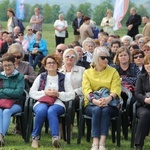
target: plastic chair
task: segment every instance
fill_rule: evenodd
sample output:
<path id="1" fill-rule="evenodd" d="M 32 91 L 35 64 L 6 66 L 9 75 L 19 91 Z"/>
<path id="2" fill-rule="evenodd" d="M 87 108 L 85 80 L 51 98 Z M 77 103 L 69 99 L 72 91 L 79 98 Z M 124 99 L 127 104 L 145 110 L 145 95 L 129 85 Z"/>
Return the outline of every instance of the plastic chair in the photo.
<path id="1" fill-rule="evenodd" d="M 123 86 L 122 87 L 122 92 L 126 94 L 127 96 L 128 97 L 126 102 L 123 102 L 122 115 L 122 126 L 124 138 L 127 140 L 128 138 L 128 130 L 129 116 L 130 103 L 132 98 L 132 94 L 128 89 Z"/>
<path id="2" fill-rule="evenodd" d="M 79 125 L 78 134 L 77 143 L 80 144 L 81 142 L 81 138 L 83 134 L 84 122 L 85 119 L 87 127 L 87 132 L 86 141 L 89 142 L 90 142 L 91 134 L 91 119 L 92 119 L 91 117 L 84 114 L 83 105 L 83 100 L 84 99 L 80 100 L 79 111 Z M 111 119 L 111 127 L 112 137 L 112 141 L 114 144 L 117 137 L 117 146 L 120 147 L 120 142 L 121 126 L 121 121 L 122 107 L 123 101 L 121 98 L 120 103 L 120 107 L 118 116 L 116 116 L 112 118 Z"/>
<path id="3" fill-rule="evenodd" d="M 71 115 L 72 104 L 72 100 L 71 100 L 67 102 L 64 102 L 67 107 L 66 110 L 66 112 L 58 117 L 61 119 L 62 119 L 63 136 L 64 141 L 68 141 L 67 142 L 69 145 L 71 140 L 70 139 L 71 126 L 70 128 L 71 124 L 71 117 L 70 113 Z M 29 143 L 31 134 L 33 127 L 33 119 L 35 115 L 35 113 L 33 111 L 33 106 L 36 101 L 37 100 L 35 100 L 31 98 L 30 97 L 29 104 L 29 113 L 27 125 L 27 130 L 26 139 Z M 45 133 L 48 133 L 48 126 L 49 128 L 48 122 L 45 122 Z"/>
<path id="4" fill-rule="evenodd" d="M 25 142 L 27 142 L 26 138 L 27 126 L 28 110 L 29 96 L 27 91 L 25 89 L 22 97 L 22 111 L 18 113 L 13 114 L 12 116 L 18 118 L 19 124 L 21 128 L 22 135 L 22 139 L 23 138 Z"/>

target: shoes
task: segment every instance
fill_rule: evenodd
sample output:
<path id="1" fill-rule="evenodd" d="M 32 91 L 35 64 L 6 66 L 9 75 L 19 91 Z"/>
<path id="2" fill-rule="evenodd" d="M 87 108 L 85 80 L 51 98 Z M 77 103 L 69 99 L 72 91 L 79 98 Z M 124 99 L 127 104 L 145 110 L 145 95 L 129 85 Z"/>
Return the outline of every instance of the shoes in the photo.
<path id="1" fill-rule="evenodd" d="M 91 150 L 98 150 L 98 144 L 92 144 L 92 146 Z"/>
<path id="2" fill-rule="evenodd" d="M 39 147 L 38 140 L 33 139 L 32 142 L 31 147 L 34 148 L 38 148 Z"/>
<path id="3" fill-rule="evenodd" d="M 0 134 L 0 147 L 3 147 L 4 145 L 4 141 L 3 136 L 4 135 Z"/>
<path id="4" fill-rule="evenodd" d="M 99 150 L 106 150 L 105 146 L 104 145 L 100 145 L 99 148 Z"/>
<path id="5" fill-rule="evenodd" d="M 52 143 L 55 148 L 60 148 L 61 146 L 59 140 L 59 136 L 56 136 L 52 137 Z"/>

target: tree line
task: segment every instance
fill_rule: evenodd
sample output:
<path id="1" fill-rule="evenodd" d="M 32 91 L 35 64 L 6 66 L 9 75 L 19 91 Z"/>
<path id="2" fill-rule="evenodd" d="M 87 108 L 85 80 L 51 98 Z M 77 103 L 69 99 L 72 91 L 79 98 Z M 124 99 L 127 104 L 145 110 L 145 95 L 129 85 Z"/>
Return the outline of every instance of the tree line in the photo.
<path id="1" fill-rule="evenodd" d="M 92 20 L 93 20 L 99 25 L 103 17 L 106 16 L 106 11 L 108 8 L 112 10 L 113 12 L 114 8 L 114 7 L 111 0 L 105 0 L 104 2 L 92 8 L 92 4 L 88 2 L 82 3 L 76 7 L 77 6 L 71 5 L 65 14 L 65 18 L 68 22 L 70 24 L 76 16 L 76 12 L 79 10 L 83 12 L 81 14 L 90 16 Z M 34 9 L 36 6 L 40 8 L 42 15 L 43 13 L 44 19 L 44 23 L 54 23 L 57 18 L 58 20 L 58 16 L 61 12 L 62 13 L 60 5 L 50 5 L 47 3 L 43 5 L 35 4 L 36 5 L 24 4 L 25 12 L 25 19 L 22 21 L 28 22 L 33 14 L 34 14 Z M 15 12 L 16 4 L 16 0 L 14 0 L 11 2 L 8 0 L 3 0 L 2 2 L 1 0 L 0 7 L 1 12 L 0 15 L 0 20 L 3 21 L 7 21 L 7 12 L 6 14 L 7 8 L 13 8 Z M 124 25 L 130 13 L 130 9 L 131 7 L 135 7 L 137 11 L 137 13 L 141 15 L 142 16 L 149 15 L 148 11 L 141 5 L 137 7 L 135 3 L 131 2 L 130 2 L 128 11 L 126 15 L 122 21 L 123 26 Z"/>

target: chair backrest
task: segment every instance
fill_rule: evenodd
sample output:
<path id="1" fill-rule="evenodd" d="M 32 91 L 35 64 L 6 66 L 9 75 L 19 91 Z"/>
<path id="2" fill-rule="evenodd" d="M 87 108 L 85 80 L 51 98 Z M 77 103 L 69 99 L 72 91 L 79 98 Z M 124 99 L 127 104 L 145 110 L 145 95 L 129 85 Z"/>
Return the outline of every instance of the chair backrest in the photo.
<path id="1" fill-rule="evenodd" d="M 128 98 L 127 97 L 126 106 L 126 110 L 128 110 L 127 106 L 128 108 L 130 106 L 130 102 L 132 98 L 132 92 L 131 94 L 130 89 L 129 91 L 126 87 L 122 86 L 122 92 L 126 94 Z"/>

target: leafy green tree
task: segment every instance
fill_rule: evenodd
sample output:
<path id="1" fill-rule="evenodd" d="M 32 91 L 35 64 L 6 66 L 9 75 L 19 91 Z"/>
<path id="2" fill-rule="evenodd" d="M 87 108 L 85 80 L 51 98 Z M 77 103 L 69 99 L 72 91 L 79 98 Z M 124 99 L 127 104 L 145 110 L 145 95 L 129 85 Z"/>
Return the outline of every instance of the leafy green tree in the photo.
<path id="1" fill-rule="evenodd" d="M 8 0 L 3 0 L 0 4 L 0 12 L 1 10 L 0 16 L 0 20 L 5 21 L 8 19 L 7 15 L 7 11 L 10 1 Z"/>
<path id="2" fill-rule="evenodd" d="M 113 11 L 113 7 L 111 3 L 111 0 L 106 0 L 108 1 L 105 1 L 101 4 L 97 6 L 94 8 L 93 17 L 92 17 L 94 21 L 95 21 L 97 25 L 100 25 L 101 22 L 104 16 L 105 18 L 107 9 L 109 9 Z"/>
<path id="3" fill-rule="evenodd" d="M 85 2 L 86 3 L 82 3 L 78 6 L 77 10 L 79 10 L 83 12 L 81 13 L 85 16 L 86 14 L 86 16 L 90 16 L 91 17 L 92 16 L 92 12 L 91 3 Z"/>
<path id="4" fill-rule="evenodd" d="M 56 22 L 54 21 L 58 19 L 58 17 L 59 13 L 60 15 L 60 6 L 58 5 L 52 5 L 51 10 L 51 15 L 50 22 L 52 23 Z"/>
<path id="5" fill-rule="evenodd" d="M 141 4 L 138 8 L 137 13 L 142 16 L 149 16 L 149 14 L 147 10 L 148 9 L 144 9 L 146 8 L 142 5 Z"/>
<path id="6" fill-rule="evenodd" d="M 71 23 L 74 19 L 76 16 L 76 11 L 77 11 L 75 6 L 71 4 L 70 8 L 68 10 L 66 16 L 66 20 L 67 18 L 68 23 Z"/>
<path id="7" fill-rule="evenodd" d="M 25 17 L 24 21 L 29 22 L 31 17 L 31 15 L 34 15 L 32 14 L 33 12 L 31 14 L 31 5 L 29 4 L 24 4 L 25 13 Z"/>
<path id="8" fill-rule="evenodd" d="M 51 15 L 50 17 L 51 11 L 51 9 L 50 5 L 46 3 L 43 7 L 43 13 L 44 19 L 44 23 L 50 23 L 50 19 Z"/>

